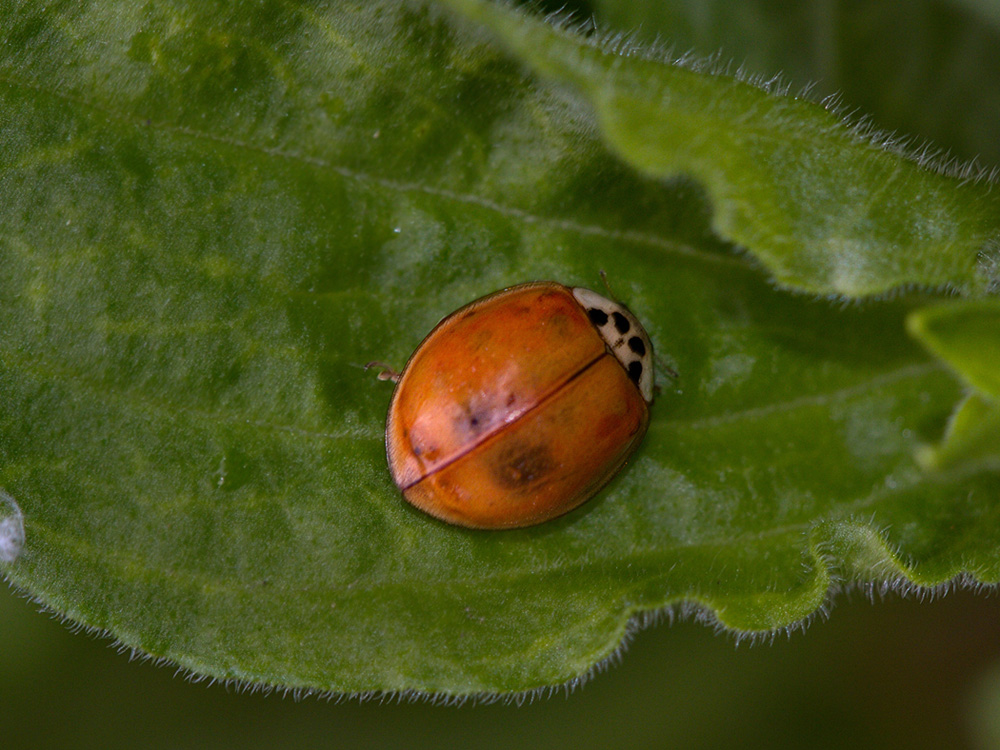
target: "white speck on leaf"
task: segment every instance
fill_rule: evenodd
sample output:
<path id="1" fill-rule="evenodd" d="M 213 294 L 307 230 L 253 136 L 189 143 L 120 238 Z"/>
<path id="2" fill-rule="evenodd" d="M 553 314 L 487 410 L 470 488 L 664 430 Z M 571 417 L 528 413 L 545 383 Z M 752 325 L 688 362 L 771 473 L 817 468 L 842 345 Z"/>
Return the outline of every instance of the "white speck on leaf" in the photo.
<path id="1" fill-rule="evenodd" d="M 217 478 L 216 482 L 217 486 L 221 488 L 224 484 L 227 476 L 226 462 L 226 458 L 224 455 L 220 461 L 219 467 L 213 475 Z"/>
<path id="2" fill-rule="evenodd" d="M 25 537 L 23 518 L 20 508 L 12 497 L 0 489 L 0 561 L 9 563 L 16 561 L 24 547 Z"/>

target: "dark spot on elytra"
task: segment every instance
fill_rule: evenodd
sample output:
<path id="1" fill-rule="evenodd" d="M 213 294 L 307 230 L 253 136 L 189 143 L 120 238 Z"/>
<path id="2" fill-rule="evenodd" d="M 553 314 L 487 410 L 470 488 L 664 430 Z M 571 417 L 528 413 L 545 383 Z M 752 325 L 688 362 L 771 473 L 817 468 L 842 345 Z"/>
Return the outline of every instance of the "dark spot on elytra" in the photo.
<path id="1" fill-rule="evenodd" d="M 608 315 L 602 310 L 595 308 L 589 308 L 587 312 L 588 317 L 593 324 L 598 327 L 601 327 L 607 324 L 608 320 Z"/>
<path id="2" fill-rule="evenodd" d="M 624 334 L 630 330 L 630 324 L 627 318 L 621 313 L 616 311 L 611 314 L 614 321 L 615 328 L 619 333 Z"/>
<path id="3" fill-rule="evenodd" d="M 549 449 L 544 446 L 516 443 L 503 449 L 492 463 L 491 472 L 498 485 L 506 489 L 513 490 L 524 489 L 549 475 L 555 468 Z"/>
<path id="4" fill-rule="evenodd" d="M 510 393 L 506 400 L 506 406 L 510 407 L 515 403 L 517 399 L 516 394 Z"/>
<path id="5" fill-rule="evenodd" d="M 436 460 L 440 452 L 440 448 L 432 442 L 427 440 L 425 436 L 415 436 L 411 435 L 409 439 L 410 450 L 413 457 L 423 461 L 432 461 Z"/>
<path id="6" fill-rule="evenodd" d="M 629 364 L 627 369 L 629 376 L 634 382 L 638 384 L 643 371 L 642 363 L 638 361 L 634 361 Z"/>
<path id="7" fill-rule="evenodd" d="M 633 336 L 628 341 L 629 350 L 640 356 L 644 356 L 646 353 L 646 348 L 641 338 L 637 336 Z"/>
<path id="8" fill-rule="evenodd" d="M 485 427 L 485 424 L 488 420 L 483 416 L 475 414 L 467 414 L 465 422 L 465 427 L 467 431 L 474 435 L 478 435 Z"/>
<path id="9" fill-rule="evenodd" d="M 418 439 L 414 439 L 409 429 L 404 427 L 402 431 L 402 436 L 404 441 L 409 442 L 411 451 L 414 457 L 420 457 L 424 452 L 424 448 Z"/>
<path id="10" fill-rule="evenodd" d="M 474 406 L 468 402 L 461 405 L 461 411 L 454 416 L 455 428 L 460 433 L 466 433 L 474 437 L 479 435 L 490 427 L 493 420 L 491 410 L 482 408 L 482 405 Z"/>

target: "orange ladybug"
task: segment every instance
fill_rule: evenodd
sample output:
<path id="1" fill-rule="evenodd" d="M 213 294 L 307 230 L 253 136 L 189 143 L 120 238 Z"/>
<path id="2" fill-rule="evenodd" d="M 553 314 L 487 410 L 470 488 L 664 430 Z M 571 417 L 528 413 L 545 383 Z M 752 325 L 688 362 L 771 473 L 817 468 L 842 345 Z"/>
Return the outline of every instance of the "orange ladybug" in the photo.
<path id="1" fill-rule="evenodd" d="M 532 282 L 505 289 L 472 302 L 443 319 L 420 344 L 398 376 L 388 412 L 386 442 L 390 472 L 407 501 L 431 515 L 457 525 L 488 529 L 515 528 L 540 523 L 568 512 L 594 495 L 622 466 L 646 433 L 653 394 L 652 346 L 641 324 L 627 308 L 588 289 L 567 287 L 554 282 Z"/>

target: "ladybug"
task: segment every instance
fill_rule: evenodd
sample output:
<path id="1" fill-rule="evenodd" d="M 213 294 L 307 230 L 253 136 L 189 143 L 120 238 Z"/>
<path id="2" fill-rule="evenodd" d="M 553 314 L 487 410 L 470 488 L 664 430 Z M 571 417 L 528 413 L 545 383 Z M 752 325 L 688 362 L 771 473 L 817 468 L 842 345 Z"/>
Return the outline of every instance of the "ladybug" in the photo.
<path id="1" fill-rule="evenodd" d="M 622 466 L 646 433 L 654 392 L 651 343 L 641 324 L 625 306 L 587 289 L 546 281 L 515 285 L 472 302 L 441 320 L 413 353 L 400 374 L 384 373 L 379 377 L 396 380 L 387 418 L 386 447 L 391 475 L 407 501 L 427 513 L 452 524 L 483 529 L 504 529 L 538 524 L 572 510 L 594 495 Z"/>

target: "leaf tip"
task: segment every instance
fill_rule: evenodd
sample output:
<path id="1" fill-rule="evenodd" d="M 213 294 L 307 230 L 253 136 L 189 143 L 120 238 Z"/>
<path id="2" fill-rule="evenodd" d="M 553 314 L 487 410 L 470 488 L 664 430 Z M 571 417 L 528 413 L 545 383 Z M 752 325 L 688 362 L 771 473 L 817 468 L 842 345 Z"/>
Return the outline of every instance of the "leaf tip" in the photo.
<path id="1" fill-rule="evenodd" d="M 923 310 L 917 310 L 912 312 L 906 317 L 905 324 L 907 333 L 912 337 L 920 341 L 926 341 L 927 328 L 926 323 L 926 317 Z"/>
<path id="2" fill-rule="evenodd" d="M 923 471 L 930 473 L 937 473 L 947 468 L 946 463 L 942 459 L 942 454 L 940 448 L 932 445 L 919 445 L 914 452 L 914 457 L 917 464 Z"/>

